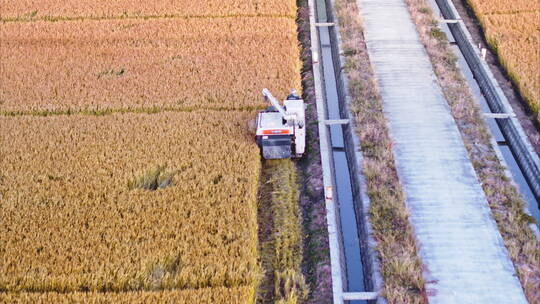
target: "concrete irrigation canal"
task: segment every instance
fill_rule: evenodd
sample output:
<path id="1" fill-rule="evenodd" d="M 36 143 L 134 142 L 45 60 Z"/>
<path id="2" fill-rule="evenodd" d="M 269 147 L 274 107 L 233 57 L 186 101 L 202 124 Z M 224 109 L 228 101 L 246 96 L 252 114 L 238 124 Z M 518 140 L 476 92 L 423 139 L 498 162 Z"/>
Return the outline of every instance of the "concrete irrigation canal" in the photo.
<path id="1" fill-rule="evenodd" d="M 337 77 L 338 73 L 334 56 L 333 42 L 331 38 L 332 23 L 325 0 L 310 1 L 311 15 L 311 33 L 314 64 L 314 72 L 319 123 L 319 131 L 324 178 L 326 202 L 328 215 L 333 287 L 334 295 L 334 303 L 345 303 L 358 304 L 377 299 L 377 293 L 371 291 L 373 285 L 370 274 L 366 274 L 363 263 L 366 254 L 361 246 L 363 237 L 359 231 L 361 224 L 362 215 L 358 213 L 359 207 L 353 196 L 354 174 L 350 174 L 351 161 L 346 152 L 346 141 L 343 127 L 349 123 L 343 116 L 342 102 L 339 89 L 343 85 Z"/>
<path id="2" fill-rule="evenodd" d="M 343 251 L 345 263 L 345 276 L 347 280 L 347 291 L 352 292 L 365 292 L 365 287 L 357 219 L 356 208 L 354 205 L 351 178 L 348 161 L 345 152 L 345 146 L 342 126 L 340 123 L 329 125 L 330 133 L 332 155 L 336 188 L 335 198 L 339 203 L 339 221 L 341 224 L 341 230 L 343 246 Z M 330 39 L 329 27 L 324 26 L 319 28 L 319 32 L 321 52 L 321 61 L 323 66 L 324 84 L 324 90 L 326 93 L 326 99 L 327 119 L 337 121 L 342 119 L 341 115 L 337 81 L 335 76 L 334 61 L 332 57 L 332 47 Z M 326 7 L 323 1 L 317 1 L 317 21 L 320 23 L 325 23 L 329 21 L 326 13 Z M 365 303 L 361 301 L 353 301 L 350 303 Z"/>

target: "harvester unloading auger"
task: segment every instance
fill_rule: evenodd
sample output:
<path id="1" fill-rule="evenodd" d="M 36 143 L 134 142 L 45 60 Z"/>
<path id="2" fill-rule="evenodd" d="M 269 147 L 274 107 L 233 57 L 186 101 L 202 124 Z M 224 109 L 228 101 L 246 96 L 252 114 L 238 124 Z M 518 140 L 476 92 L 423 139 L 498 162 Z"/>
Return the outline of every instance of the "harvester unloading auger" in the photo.
<path id="1" fill-rule="evenodd" d="M 297 95 L 296 90 L 292 90 L 290 95 L 284 101 L 283 107 L 267 88 L 262 90 L 264 99 L 271 102 L 272 106 L 258 113 L 256 124 L 257 128 L 256 133 L 256 140 L 261 150 L 263 158 L 270 159 L 301 158 L 305 150 L 305 141 L 306 137 L 305 122 L 305 110 L 304 101 Z"/>

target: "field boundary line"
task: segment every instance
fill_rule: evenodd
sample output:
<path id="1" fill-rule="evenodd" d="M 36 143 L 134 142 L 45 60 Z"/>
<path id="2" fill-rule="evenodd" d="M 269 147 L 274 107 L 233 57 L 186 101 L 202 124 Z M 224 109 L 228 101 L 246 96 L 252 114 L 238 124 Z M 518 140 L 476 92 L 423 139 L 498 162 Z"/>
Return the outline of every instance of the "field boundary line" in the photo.
<path id="1" fill-rule="evenodd" d="M 531 13 L 540 12 L 540 9 L 535 9 L 531 10 L 525 10 L 507 11 L 495 11 L 491 12 L 479 13 L 479 15 L 488 16 L 507 15 L 514 15 L 524 13 Z"/>
<path id="2" fill-rule="evenodd" d="M 273 14 L 242 14 L 220 15 L 191 15 L 169 14 L 162 15 L 144 15 L 140 16 L 134 15 L 119 15 L 95 17 L 87 16 L 76 16 L 72 17 L 54 16 L 46 16 L 35 18 L 30 17 L 30 18 L 22 16 L 16 17 L 0 18 L 1 23 L 18 23 L 40 22 L 38 21 L 47 22 L 80 21 L 93 21 L 116 20 L 141 20 L 164 19 L 216 19 L 239 18 L 278 18 L 291 19 L 295 20 L 296 16 Z"/>
<path id="3" fill-rule="evenodd" d="M 210 286 L 204 286 L 197 288 L 169 288 L 147 289 L 131 289 L 115 290 L 100 290 L 102 289 L 88 291 L 72 290 L 64 290 L 60 291 L 56 290 L 45 291 L 37 289 L 24 289 L 19 291 L 1 290 L 0 295 L 4 294 L 17 293 L 40 294 L 54 293 L 63 295 L 81 293 L 109 294 L 114 294 L 135 293 L 139 292 L 158 293 L 166 291 L 177 291 L 200 290 L 218 288 L 232 288 L 251 287 L 247 284 L 243 284 L 233 285 L 222 284 L 224 285 Z"/>
<path id="4" fill-rule="evenodd" d="M 176 112 L 185 113 L 201 111 L 228 112 L 245 112 L 262 110 L 266 108 L 263 104 L 260 106 L 246 106 L 237 108 L 215 107 L 187 107 L 183 108 L 165 107 L 153 107 L 133 109 L 94 109 L 72 110 L 47 110 L 25 111 L 0 111 L 0 117 L 8 117 L 31 116 L 41 117 L 50 116 L 59 116 L 66 115 L 64 116 L 77 115 L 100 116 L 131 113 L 140 114 L 156 114 L 166 112 Z"/>

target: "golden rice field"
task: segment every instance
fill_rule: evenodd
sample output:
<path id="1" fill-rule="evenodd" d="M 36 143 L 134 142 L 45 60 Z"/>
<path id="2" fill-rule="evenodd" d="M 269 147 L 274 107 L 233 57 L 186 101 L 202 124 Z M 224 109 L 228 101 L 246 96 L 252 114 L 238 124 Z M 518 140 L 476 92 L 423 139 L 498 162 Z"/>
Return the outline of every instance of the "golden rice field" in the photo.
<path id="1" fill-rule="evenodd" d="M 266 86 L 281 98 L 292 88 L 301 88 L 299 49 L 295 22 L 296 1 L 228 0 L 189 1 L 183 0 L 137 2 L 133 1 L 75 0 L 17 1 L 0 0 L 0 269 L 0 303 L 254 303 L 261 272 L 258 262 L 257 193 L 261 169 L 259 151 L 245 124 L 265 105 L 260 90 Z"/>
<path id="2" fill-rule="evenodd" d="M 507 13 L 522 12 L 533 11 L 538 10 L 540 5 L 537 1 L 533 0 L 469 0 L 477 14 L 494 14 L 498 13 L 502 14 Z"/>
<path id="3" fill-rule="evenodd" d="M 528 0 L 509 1 L 501 0 L 468 0 L 482 24 L 488 43 L 495 49 L 499 57 L 500 62 L 519 89 L 521 94 L 526 100 L 533 112 L 537 114 L 537 119 L 540 123 L 540 2 Z"/>
<path id="4" fill-rule="evenodd" d="M 110 17 L 157 16 L 182 16 L 186 17 L 195 16 L 236 16 L 263 15 L 296 17 L 296 0 L 269 1 L 265 0 L 201 0 L 197 1 L 177 0 L 138 1 L 134 0 L 113 1 L 107 0 L 43 0 L 39 1 L 31 0 L 0 0 L 0 19 L 31 19 L 47 17 L 51 18 L 64 18 L 91 17 L 95 18 Z"/>
<path id="5" fill-rule="evenodd" d="M 43 111 L 72 111 L 121 109 L 126 110 L 151 108 L 155 107 L 169 109 L 251 109 L 264 107 L 260 92 L 263 87 L 267 87 L 282 98 L 291 87 L 300 88 L 300 67 L 299 52 L 295 20 L 286 18 L 260 18 L 173 19 L 45 22 L 7 22 L 0 27 L 0 113 L 18 112 L 29 113 Z"/>
<path id="6" fill-rule="evenodd" d="M 239 287 L 229 288 L 219 287 L 217 288 L 209 288 L 182 290 L 160 291 L 143 291 L 119 293 L 82 292 L 66 293 L 14 293 L 4 294 L 0 293 L 0 303 L 21 304 L 47 304 L 51 303 L 60 304 L 76 304 L 83 303 L 106 304 L 114 303 L 119 304 L 161 303 L 183 303 L 212 304 L 218 303 L 237 304 L 243 304 L 249 302 L 253 297 L 254 290 L 249 287 Z"/>
<path id="7" fill-rule="evenodd" d="M 108 116 L 87 116 L 83 115 L 42 117 L 25 116 L 0 118 L 0 136 L 2 216 L 0 223 L 0 290 L 19 291 L 118 291 L 253 285 L 257 275 L 257 221 L 256 196 L 260 166 L 258 150 L 243 125 L 255 114 L 248 112 L 206 112 L 146 114 L 116 114 Z M 165 165 L 172 178 L 168 187 L 154 191 L 130 189 L 129 184 L 158 165 Z"/>

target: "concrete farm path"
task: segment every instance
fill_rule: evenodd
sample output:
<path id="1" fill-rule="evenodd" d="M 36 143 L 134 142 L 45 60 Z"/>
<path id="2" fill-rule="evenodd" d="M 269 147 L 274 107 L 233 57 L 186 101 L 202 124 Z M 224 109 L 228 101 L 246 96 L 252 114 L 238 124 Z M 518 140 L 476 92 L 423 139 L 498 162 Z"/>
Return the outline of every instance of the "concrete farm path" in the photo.
<path id="1" fill-rule="evenodd" d="M 527 303 L 521 286 L 490 210 L 484 193 L 471 163 L 457 127 L 434 74 L 429 58 L 421 42 L 404 0 L 357 0 L 364 26 L 364 33 L 371 62 L 380 87 L 385 116 L 388 121 L 399 176 L 405 192 L 407 205 L 411 213 L 411 219 L 419 245 L 419 254 L 426 268 L 424 274 L 430 303 L 473 303 L 477 304 L 506 303 L 512 304 Z"/>

